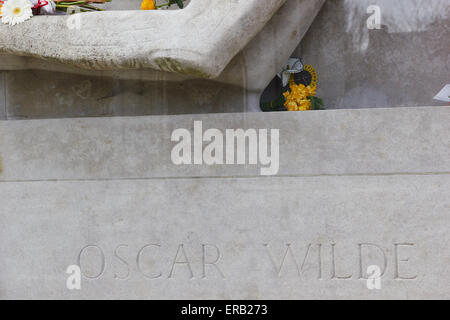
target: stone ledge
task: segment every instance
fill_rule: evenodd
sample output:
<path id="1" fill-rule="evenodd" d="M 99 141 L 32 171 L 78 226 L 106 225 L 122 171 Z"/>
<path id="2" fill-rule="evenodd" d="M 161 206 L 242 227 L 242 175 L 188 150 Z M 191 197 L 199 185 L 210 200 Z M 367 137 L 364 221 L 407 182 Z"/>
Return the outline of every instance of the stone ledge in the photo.
<path id="1" fill-rule="evenodd" d="M 3 172 L 0 176 L 0 181 L 107 179 L 197 177 L 219 176 L 226 177 L 259 175 L 259 165 L 231 166 L 176 166 L 171 161 L 171 151 L 175 143 L 170 141 L 171 133 L 178 128 L 193 129 L 194 121 L 202 120 L 204 129 L 215 128 L 222 130 L 243 128 L 247 129 L 280 128 L 280 155 L 279 176 L 381 174 L 412 174 L 450 172 L 450 152 L 449 137 L 450 109 L 446 107 L 419 107 L 412 108 L 337 110 L 291 113 L 250 113 L 140 117 L 89 118 L 72 119 L 0 121 L 0 154 L 3 159 Z"/>

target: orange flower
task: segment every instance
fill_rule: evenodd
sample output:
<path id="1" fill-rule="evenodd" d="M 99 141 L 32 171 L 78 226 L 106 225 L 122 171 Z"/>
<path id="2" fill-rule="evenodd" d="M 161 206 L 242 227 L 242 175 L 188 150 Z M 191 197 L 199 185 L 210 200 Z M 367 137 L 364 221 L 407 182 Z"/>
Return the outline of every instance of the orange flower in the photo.
<path id="1" fill-rule="evenodd" d="M 311 110 L 311 100 L 307 97 L 315 96 L 316 92 L 316 86 L 309 86 L 305 87 L 303 84 L 299 84 L 291 83 L 290 85 L 290 89 L 283 94 L 286 100 L 284 105 L 288 111 L 304 111 Z"/>
<path id="2" fill-rule="evenodd" d="M 155 1 L 153 0 L 143 0 L 141 4 L 141 10 L 155 10 L 156 8 Z"/>

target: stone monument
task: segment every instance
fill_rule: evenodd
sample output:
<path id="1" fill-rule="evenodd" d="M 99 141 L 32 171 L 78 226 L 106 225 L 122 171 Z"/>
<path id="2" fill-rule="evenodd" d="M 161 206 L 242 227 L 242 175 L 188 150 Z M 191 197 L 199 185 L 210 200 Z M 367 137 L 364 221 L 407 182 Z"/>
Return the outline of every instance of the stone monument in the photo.
<path id="1" fill-rule="evenodd" d="M 67 16 L 38 16 L 16 27 L 0 26 L 0 299 L 449 299 L 450 222 L 450 108 L 431 99 L 448 81 L 448 17 L 447 0 L 411 1 L 313 0 L 192 0 L 184 10 L 145 12 L 125 9 L 140 2 L 124 0 L 107 4 L 109 11 Z M 318 70 L 319 91 L 328 110 L 321 111 L 257 113 L 260 95 L 291 56 L 300 57 Z M 371 13 L 365 10 L 371 5 L 393 9 L 372 29 L 367 28 Z M 68 17 L 81 17 L 81 29 L 70 29 L 67 23 Z M 397 13 L 406 11 L 407 19 L 399 19 Z"/>

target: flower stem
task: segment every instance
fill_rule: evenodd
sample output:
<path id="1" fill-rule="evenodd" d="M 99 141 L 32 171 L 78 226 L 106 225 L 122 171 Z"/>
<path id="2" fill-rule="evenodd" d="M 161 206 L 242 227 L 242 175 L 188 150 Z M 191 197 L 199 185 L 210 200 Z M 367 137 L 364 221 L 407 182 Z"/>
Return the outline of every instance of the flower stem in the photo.
<path id="1" fill-rule="evenodd" d="M 155 8 L 158 9 L 163 7 L 171 5 L 170 4 L 170 2 L 167 2 L 167 3 L 160 5 L 155 5 Z"/>

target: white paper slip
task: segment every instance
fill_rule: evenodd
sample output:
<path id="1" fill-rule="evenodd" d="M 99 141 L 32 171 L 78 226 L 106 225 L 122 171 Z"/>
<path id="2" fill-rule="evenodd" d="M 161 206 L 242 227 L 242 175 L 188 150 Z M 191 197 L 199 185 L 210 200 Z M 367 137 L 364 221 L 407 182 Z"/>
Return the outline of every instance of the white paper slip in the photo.
<path id="1" fill-rule="evenodd" d="M 447 84 L 433 99 L 446 102 L 450 102 L 450 84 Z"/>

